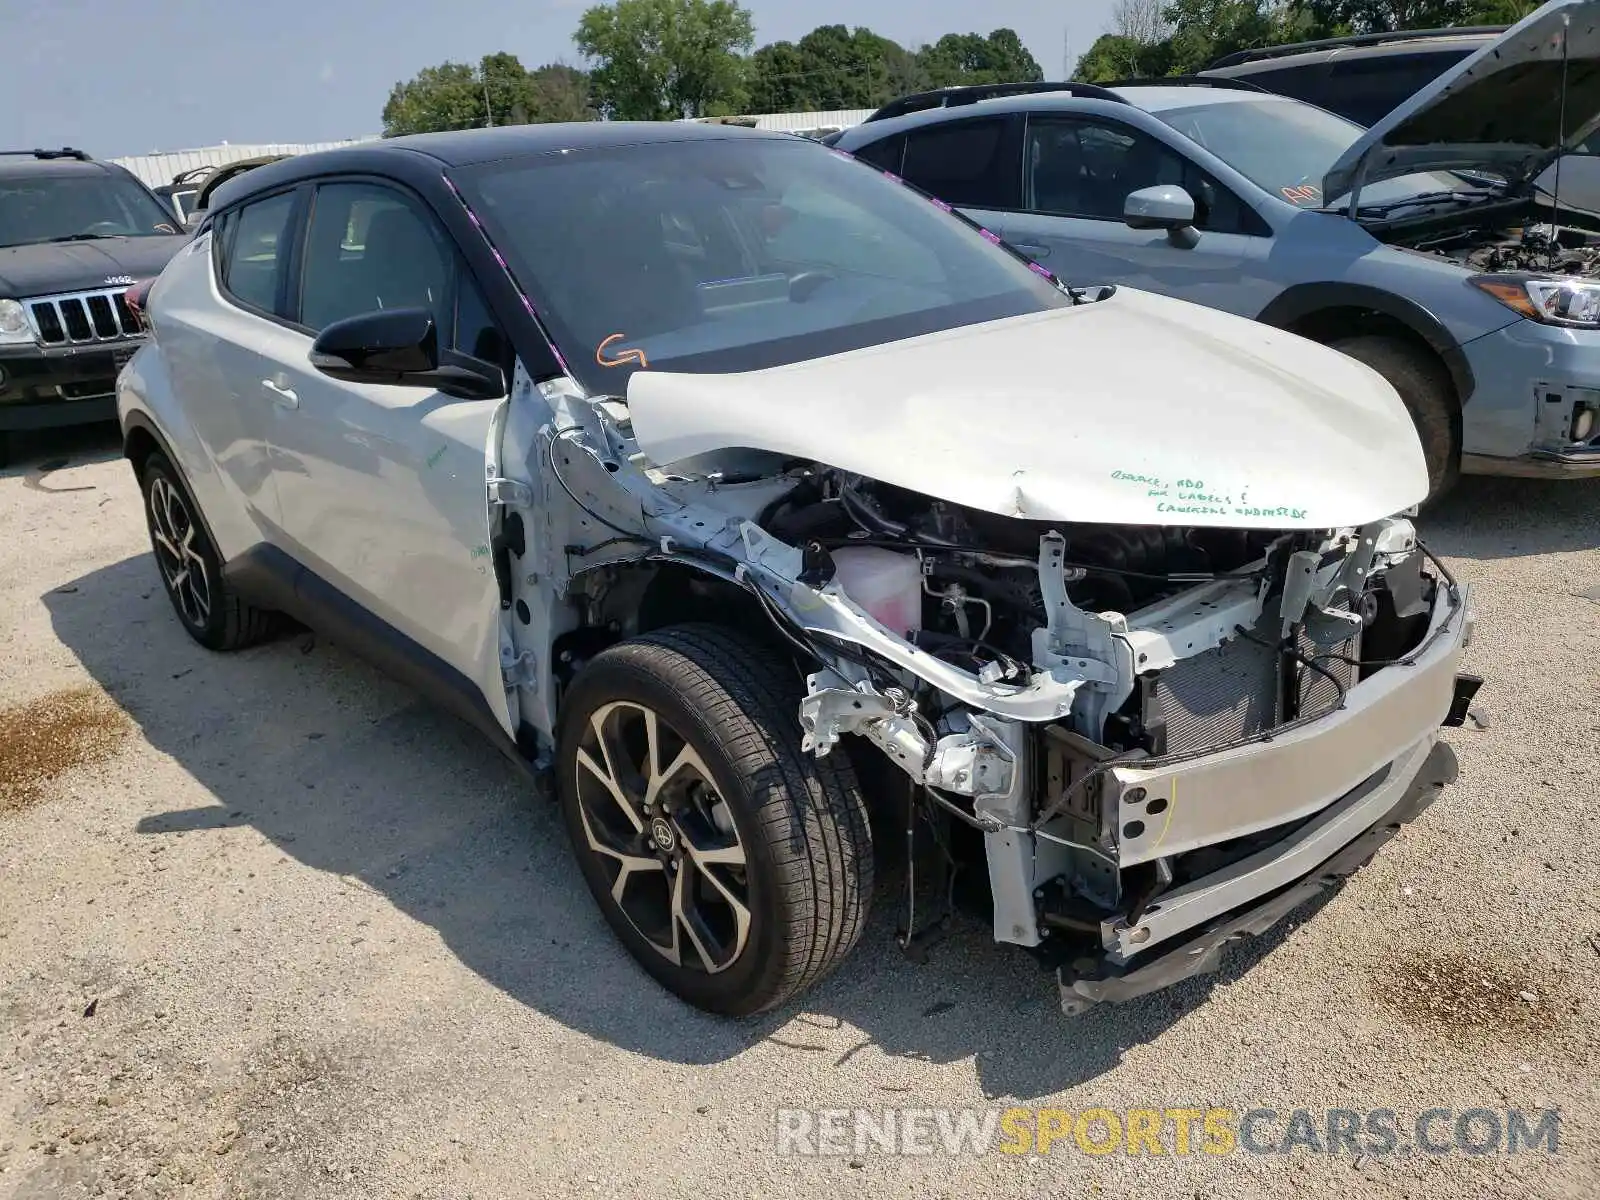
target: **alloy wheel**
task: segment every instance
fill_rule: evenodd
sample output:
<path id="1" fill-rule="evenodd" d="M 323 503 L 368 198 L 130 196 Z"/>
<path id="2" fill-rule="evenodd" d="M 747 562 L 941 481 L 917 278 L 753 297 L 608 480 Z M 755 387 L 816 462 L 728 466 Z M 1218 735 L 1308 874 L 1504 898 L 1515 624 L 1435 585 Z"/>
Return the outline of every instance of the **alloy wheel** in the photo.
<path id="1" fill-rule="evenodd" d="M 204 629 L 210 619 L 212 596 L 205 562 L 196 543 L 199 536 L 197 526 L 181 493 L 167 478 L 159 474 L 152 477 L 148 499 L 151 533 L 157 563 L 167 587 L 185 621 L 197 629 Z"/>
<path id="2" fill-rule="evenodd" d="M 734 964 L 746 948 L 751 922 L 747 857 L 732 814 L 699 752 L 653 709 L 632 701 L 615 701 L 599 707 L 590 716 L 576 753 L 576 801 L 584 837 L 609 877 L 611 898 L 640 935 L 660 954 L 675 966 L 717 974 Z"/>

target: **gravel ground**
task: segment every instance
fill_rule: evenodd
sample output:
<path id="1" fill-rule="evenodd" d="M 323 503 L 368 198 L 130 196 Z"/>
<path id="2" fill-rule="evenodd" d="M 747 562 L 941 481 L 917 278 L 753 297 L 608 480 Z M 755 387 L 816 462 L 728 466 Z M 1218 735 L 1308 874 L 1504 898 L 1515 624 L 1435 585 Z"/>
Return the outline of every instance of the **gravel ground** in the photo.
<path id="1" fill-rule="evenodd" d="M 1487 678 L 1478 723 L 1451 733 L 1463 779 L 1304 923 L 1233 951 L 1219 977 L 1069 1021 L 1058 1015 L 1051 978 L 967 925 L 915 966 L 891 945 L 897 897 L 880 891 L 874 923 L 852 960 L 797 1008 L 741 1024 L 700 1017 L 667 997 L 624 957 L 589 901 L 550 806 L 534 799 L 482 741 L 339 650 L 303 633 L 233 657 L 207 654 L 184 637 L 158 585 L 131 476 L 105 435 L 74 434 L 35 444 L 31 460 L 0 474 L 0 1197 L 427 1197 L 706 1195 L 1279 1197 L 1288 1195 L 1550 1197 L 1600 1194 L 1600 1003 L 1600 828 L 1593 802 L 1600 704 L 1600 485 L 1469 480 L 1423 530 L 1475 589 L 1480 631 L 1468 664 Z M 1066 1142 L 1048 1156 L 800 1157 L 775 1153 L 775 1107 L 1005 1107 L 1395 1108 L 1404 1122 L 1426 1108 L 1560 1107 L 1559 1154 L 1085 1156 Z"/>

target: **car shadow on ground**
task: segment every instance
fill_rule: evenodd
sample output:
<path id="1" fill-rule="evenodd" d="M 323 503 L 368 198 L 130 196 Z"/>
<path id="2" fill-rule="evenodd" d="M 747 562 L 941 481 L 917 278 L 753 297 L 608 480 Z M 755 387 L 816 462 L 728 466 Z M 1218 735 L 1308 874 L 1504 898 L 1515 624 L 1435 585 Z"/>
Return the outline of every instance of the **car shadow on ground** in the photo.
<path id="1" fill-rule="evenodd" d="M 1600 544 L 1600 480 L 1546 480 L 1469 476 L 1416 520 L 1422 536 L 1435 551 L 1448 555 L 1482 559 L 1526 557 L 1555 552 L 1587 550 Z"/>
<path id="2" fill-rule="evenodd" d="M 21 476 L 29 483 L 42 483 L 42 477 L 54 470 L 115 459 L 121 455 L 121 440 L 119 428 L 114 422 L 99 422 L 87 425 L 35 431 L 11 432 L 4 435 L 7 458 L 0 465 L 0 477 Z M 42 490 L 51 490 L 46 483 Z"/>
<path id="3" fill-rule="evenodd" d="M 44 597 L 58 636 L 142 727 L 146 741 L 181 765 L 215 797 L 215 804 L 147 817 L 138 830 L 151 836 L 248 825 L 309 867 L 362 881 L 411 917 L 432 927 L 463 964 L 510 996 L 580 1031 L 646 1055 L 684 1063 L 723 1061 L 768 1038 L 798 1051 L 834 1055 L 842 1071 L 863 1048 L 940 1063 L 974 1056 L 985 1093 L 1026 1097 L 1052 1093 L 1114 1067 L 1124 1049 L 1153 1038 L 1200 1003 L 1214 983 L 1235 978 L 1281 939 L 1281 934 L 1235 950 L 1221 975 L 1124 1006 L 1096 1010 L 1067 1024 L 1056 1009 L 1053 983 L 1024 953 L 995 946 L 975 922 L 964 922 L 918 966 L 906 960 L 892 944 L 902 897 L 887 884 L 864 942 L 843 969 L 791 1009 L 747 1022 L 725 1022 L 693 1013 L 662 993 L 621 951 L 596 913 L 574 865 L 556 812 L 475 734 L 334 648 L 301 633 L 236 656 L 212 655 L 194 646 L 176 626 L 147 555 L 93 572 Z M 825 1031 L 842 1023 L 863 1032 L 861 1043 L 842 1049 Z"/>
<path id="4" fill-rule="evenodd" d="M 433 928 L 461 963 L 511 997 L 584 1033 L 645 1055 L 681 1063 L 721 1062 L 767 1039 L 797 1051 L 833 1056 L 840 1072 L 865 1069 L 853 1060 L 865 1049 L 942 1064 L 972 1057 L 987 1096 L 1039 1097 L 1094 1078 L 1116 1065 L 1123 1050 L 1155 1038 L 1281 943 L 1285 930 L 1231 949 L 1221 973 L 1125 1005 L 1100 1007 L 1069 1021 L 1058 1010 L 1054 980 L 1019 949 L 996 946 L 976 920 L 961 921 L 920 966 L 903 957 L 893 940 L 903 903 L 891 867 L 864 940 L 840 971 L 788 1009 L 745 1021 L 724 1021 L 689 1010 L 662 991 L 627 957 L 598 914 L 573 863 L 558 812 L 475 733 L 329 644 L 303 631 L 237 655 L 212 654 L 189 642 L 170 611 L 148 554 L 92 572 L 43 597 L 58 637 L 139 724 L 149 745 L 172 758 L 212 794 L 215 803 L 144 818 L 136 828 L 152 838 L 248 825 L 306 866 L 361 881 L 410 917 Z M 840 1024 L 862 1032 L 857 1039 L 839 1039 Z"/>

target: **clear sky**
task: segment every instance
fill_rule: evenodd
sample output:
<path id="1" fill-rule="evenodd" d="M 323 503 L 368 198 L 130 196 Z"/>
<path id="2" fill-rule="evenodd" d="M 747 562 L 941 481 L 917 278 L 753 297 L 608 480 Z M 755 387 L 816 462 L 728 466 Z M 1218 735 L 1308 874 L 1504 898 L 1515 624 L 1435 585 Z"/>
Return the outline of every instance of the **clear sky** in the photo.
<path id="1" fill-rule="evenodd" d="M 230 142 L 306 142 L 379 133 L 382 107 L 394 82 L 447 59 L 472 62 L 486 53 L 509 50 L 530 67 L 556 59 L 580 63 L 570 37 L 588 0 L 125 0 L 0 0 L 0 149 L 72 145 L 104 158 Z M 864 25 L 909 46 L 946 34 L 1014 27 L 1051 79 L 1061 77 L 1066 41 L 1073 63 L 1104 28 L 1113 0 L 828 0 L 803 5 L 792 0 L 743 0 L 755 15 L 757 43 L 796 38 L 820 23 Z"/>

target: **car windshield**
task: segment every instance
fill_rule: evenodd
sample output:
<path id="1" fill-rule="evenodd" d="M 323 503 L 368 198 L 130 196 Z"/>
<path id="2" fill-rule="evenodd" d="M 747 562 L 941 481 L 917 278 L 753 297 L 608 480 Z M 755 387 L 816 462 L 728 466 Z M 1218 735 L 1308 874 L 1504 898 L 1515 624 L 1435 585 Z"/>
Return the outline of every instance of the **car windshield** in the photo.
<path id="1" fill-rule="evenodd" d="M 621 395 L 632 371 L 643 368 L 712 373 L 761 369 L 943 330 L 1072 304 L 1058 287 L 947 210 L 867 166 L 801 138 L 681 140 L 488 163 L 456 178 L 579 381 L 594 394 Z"/>
<path id="2" fill-rule="evenodd" d="M 102 237 L 141 236 L 170 236 L 176 232 L 174 214 L 134 181 L 109 172 L 98 170 L 70 175 L 0 176 L 0 247 Z"/>
<path id="3" fill-rule="evenodd" d="M 1202 146 L 1267 191 L 1301 208 L 1324 208 L 1344 197 L 1323 197 L 1322 184 L 1326 173 L 1365 131 L 1359 125 L 1314 106 L 1286 100 L 1265 98 L 1208 103 L 1154 111 L 1155 117 Z M 1427 192 L 1470 190 L 1476 185 L 1457 176 L 1438 172 L 1420 172 L 1368 185 L 1362 190 L 1361 203 L 1386 203 Z"/>

